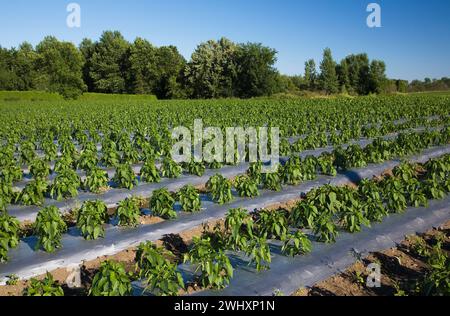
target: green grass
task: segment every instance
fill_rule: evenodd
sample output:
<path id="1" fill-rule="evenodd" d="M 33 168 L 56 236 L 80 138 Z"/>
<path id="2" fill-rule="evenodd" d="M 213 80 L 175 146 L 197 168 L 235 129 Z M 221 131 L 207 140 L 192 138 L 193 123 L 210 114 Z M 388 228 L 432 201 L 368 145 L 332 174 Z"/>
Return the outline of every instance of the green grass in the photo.
<path id="1" fill-rule="evenodd" d="M 40 91 L 0 91 L 0 103 L 20 103 L 24 102 L 29 103 L 56 102 L 65 102 L 69 103 L 75 101 L 66 100 L 58 94 Z M 84 93 L 76 102 L 84 101 L 87 102 L 112 101 L 116 102 L 139 101 L 155 101 L 157 96 L 151 95 L 138 95 L 116 94 Z"/>

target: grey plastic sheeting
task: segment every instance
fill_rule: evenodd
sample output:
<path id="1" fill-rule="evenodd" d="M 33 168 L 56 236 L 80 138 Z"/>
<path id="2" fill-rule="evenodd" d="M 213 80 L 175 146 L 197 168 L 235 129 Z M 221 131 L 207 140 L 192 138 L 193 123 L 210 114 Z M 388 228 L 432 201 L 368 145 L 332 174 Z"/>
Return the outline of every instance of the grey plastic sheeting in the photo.
<path id="1" fill-rule="evenodd" d="M 30 174 L 26 174 L 24 178 L 20 181 L 14 184 L 14 187 L 21 189 L 23 189 L 27 184 L 33 180 L 33 178 Z M 109 178 L 110 179 L 114 177 L 116 168 L 100 168 L 106 171 L 106 172 Z M 143 165 L 143 163 L 138 163 L 140 164 L 135 164 L 131 166 L 134 173 L 136 174 L 140 173 L 140 171 Z M 77 170 L 76 172 L 80 177 L 83 182 L 86 178 L 86 172 L 82 170 Z M 57 174 L 58 173 L 53 173 L 48 176 L 48 180 L 51 181 L 56 178 Z M 54 166 L 51 166 L 52 171 L 54 168 Z M 157 166 L 159 165 L 156 166 L 157 168 L 161 165 Z"/>
<path id="2" fill-rule="evenodd" d="M 273 257 L 270 270 L 257 273 L 254 268 L 248 265 L 249 259 L 238 255 L 230 259 L 235 266 L 234 277 L 226 289 L 219 291 L 208 290 L 194 294 L 198 296 L 218 295 L 223 296 L 272 296 L 275 290 L 279 290 L 286 295 L 290 295 L 300 288 L 312 286 L 336 274 L 343 272 L 348 267 L 355 263 L 358 257 L 365 257 L 371 252 L 384 250 L 395 246 L 403 240 L 408 235 L 425 232 L 429 229 L 441 225 L 450 219 L 450 198 L 448 195 L 444 200 L 431 201 L 429 207 L 409 209 L 403 214 L 397 214 L 389 216 L 381 223 L 373 224 L 371 228 L 363 228 L 362 232 L 353 234 L 342 232 L 335 243 L 329 244 L 313 242 L 313 249 L 311 253 L 293 258 L 280 255 L 280 245 L 271 245 Z M 383 273 L 383 266 L 380 271 Z"/>
<path id="3" fill-rule="evenodd" d="M 22 168 L 22 171 L 26 174 L 24 178 L 20 181 L 14 183 L 14 187 L 19 189 L 23 189 L 27 184 L 33 180 L 33 177 L 28 173 L 30 172 L 28 168 Z M 143 166 L 143 163 L 132 164 L 133 173 L 138 174 Z M 101 168 L 107 172 L 110 179 L 114 176 L 115 172 L 115 168 L 107 168 L 103 167 Z M 418 128 L 405 130 L 404 132 L 420 132 L 426 130 L 423 126 Z M 82 170 L 76 170 L 76 173 L 84 180 L 86 177 L 86 172 Z M 386 139 L 391 139 L 397 137 L 398 133 L 392 133 L 387 135 L 381 136 Z M 351 140 L 348 144 L 353 144 L 362 141 L 367 141 L 368 139 L 363 137 L 358 140 Z M 48 178 L 50 181 L 56 178 L 57 173 L 52 173 Z M 53 161 L 50 165 L 50 167 L 52 170 L 55 168 L 55 164 Z M 161 164 L 157 162 L 156 166 L 159 170 L 161 168 Z M 291 143 L 300 137 L 297 137 L 289 140 Z M 326 149 L 333 148 L 333 146 L 327 146 Z M 437 128 L 433 128 L 432 130 Z"/>
<path id="4" fill-rule="evenodd" d="M 160 183 L 146 183 L 140 182 L 132 190 L 120 189 L 113 189 L 103 194 L 95 194 L 91 192 L 81 192 L 76 198 L 59 201 L 52 199 L 46 198 L 44 202 L 44 206 L 56 206 L 61 212 L 66 213 L 73 209 L 81 206 L 83 202 L 96 199 L 104 201 L 108 208 L 115 207 L 121 201 L 133 195 L 146 197 L 151 195 L 153 191 L 164 187 L 171 191 L 177 191 L 187 184 L 196 186 L 205 184 L 211 176 L 219 173 L 228 178 L 232 178 L 247 171 L 249 163 L 245 162 L 237 166 L 226 166 L 218 170 L 208 169 L 202 177 L 183 174 L 180 178 L 172 179 L 163 178 Z M 20 221 L 29 221 L 34 222 L 41 207 L 35 206 L 10 205 L 7 209 L 9 214 L 15 217 Z M 325 152 L 332 152 L 335 148 L 331 146 L 314 150 L 306 150 L 297 155 L 303 158 L 307 156 L 319 156 Z M 373 142 L 373 139 L 360 139 L 362 140 L 350 142 L 350 144 L 357 144 L 364 147 Z M 390 139 L 395 138 L 398 134 L 393 134 L 384 137 L 384 139 Z M 281 163 L 284 163 L 290 158 L 286 157 L 280 158 Z M 341 146 L 345 149 L 349 144 Z"/>
<path id="5" fill-rule="evenodd" d="M 33 177 L 29 173 L 28 168 L 23 168 L 24 173 L 26 173 L 25 177 L 20 181 L 14 183 L 14 187 L 19 189 L 23 189 L 27 184 L 33 180 Z M 133 172 L 136 174 L 140 173 L 143 163 L 138 163 L 132 165 Z M 110 180 L 115 174 L 115 168 L 108 168 L 102 167 L 102 169 L 106 171 Z M 348 144 L 354 144 L 359 142 L 363 142 L 369 140 L 373 140 L 373 138 L 368 139 L 366 138 L 361 138 L 358 140 L 352 140 L 347 144 L 343 145 L 348 147 Z M 408 129 L 402 132 L 421 132 L 427 129 L 423 127 L 418 127 L 420 128 Z M 383 138 L 388 139 L 392 139 L 398 136 L 399 133 L 393 133 L 386 135 L 382 136 Z M 76 173 L 84 180 L 86 176 L 85 171 L 81 170 L 76 170 Z M 48 180 L 52 180 L 56 177 L 57 173 L 53 173 L 49 175 Z M 49 167 L 53 170 L 56 163 L 52 162 Z M 161 168 L 161 164 L 157 162 L 156 166 L 159 170 Z M 326 149 L 335 148 L 332 146 L 327 146 Z M 439 128 L 432 128 L 428 130 L 435 130 Z M 290 141 L 293 142 L 292 138 Z"/>
<path id="6" fill-rule="evenodd" d="M 105 238 L 94 241 L 85 241 L 80 235 L 77 229 L 73 228 L 63 236 L 62 248 L 53 254 L 49 254 L 42 251 L 34 251 L 35 237 L 28 238 L 21 242 L 17 248 L 9 251 L 10 260 L 5 264 L 0 264 L 0 281 L 5 282 L 8 275 L 16 274 L 19 278 L 26 279 L 59 268 L 77 266 L 83 261 L 89 261 L 101 256 L 113 255 L 131 247 L 135 246 L 145 241 L 156 241 L 168 234 L 176 234 L 197 227 L 203 223 L 223 218 L 229 209 L 241 207 L 250 210 L 263 208 L 280 202 L 292 200 L 298 198 L 302 193 L 306 193 L 315 188 L 329 183 L 333 185 L 342 185 L 349 182 L 357 182 L 364 178 L 370 178 L 398 165 L 401 160 L 396 160 L 377 165 L 371 165 L 362 169 L 350 170 L 335 177 L 320 176 L 315 180 L 295 186 L 286 186 L 281 192 L 267 191 L 261 191 L 261 195 L 254 199 L 235 198 L 233 202 L 223 205 L 219 205 L 207 200 L 202 203 L 203 208 L 202 212 L 191 214 L 181 213 L 177 219 L 149 225 L 143 225 L 136 228 L 127 229 L 114 226 L 107 226 Z M 412 157 L 408 160 L 415 162 L 425 162 L 433 158 L 450 153 L 450 145 L 449 147 L 428 150 L 419 156 Z"/>

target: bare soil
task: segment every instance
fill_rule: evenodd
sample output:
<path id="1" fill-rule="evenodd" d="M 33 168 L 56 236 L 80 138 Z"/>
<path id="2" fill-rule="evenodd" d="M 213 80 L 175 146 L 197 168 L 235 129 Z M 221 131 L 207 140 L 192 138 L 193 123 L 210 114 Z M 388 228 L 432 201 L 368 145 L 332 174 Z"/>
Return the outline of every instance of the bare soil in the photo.
<path id="1" fill-rule="evenodd" d="M 394 248 L 372 253 L 367 257 L 362 260 L 357 262 L 342 273 L 334 276 L 317 284 L 310 288 L 300 288 L 293 296 L 377 296 L 414 295 L 414 291 L 416 283 L 421 280 L 430 269 L 428 265 L 422 257 L 416 255 L 412 248 L 413 244 L 411 240 L 411 236 L 407 236 L 404 241 Z M 436 236 L 444 236 L 443 249 L 450 256 L 450 221 L 436 229 L 432 229 L 423 234 L 417 235 L 424 239 L 429 247 L 433 246 L 436 242 Z M 372 263 L 379 263 L 381 266 L 381 288 L 368 288 L 365 281 L 368 275 L 366 268 Z"/>

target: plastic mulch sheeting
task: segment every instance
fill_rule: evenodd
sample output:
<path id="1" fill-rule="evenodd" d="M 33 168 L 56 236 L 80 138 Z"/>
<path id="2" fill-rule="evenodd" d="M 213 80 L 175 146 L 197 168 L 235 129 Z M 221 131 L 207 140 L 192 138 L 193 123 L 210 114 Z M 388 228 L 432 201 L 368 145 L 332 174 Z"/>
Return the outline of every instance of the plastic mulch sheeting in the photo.
<path id="1" fill-rule="evenodd" d="M 21 278 L 26 279 L 59 268 L 79 265 L 83 260 L 87 261 L 92 260 L 100 256 L 113 255 L 121 251 L 145 241 L 156 241 L 168 234 L 176 234 L 196 227 L 206 222 L 223 218 L 229 209 L 241 207 L 249 210 L 260 209 L 281 202 L 297 199 L 301 193 L 305 193 L 316 187 L 329 183 L 333 185 L 342 185 L 349 182 L 358 182 L 364 178 L 370 178 L 398 165 L 401 160 L 396 160 L 360 169 L 350 170 L 335 177 L 320 176 L 316 180 L 304 183 L 297 186 L 286 186 L 281 192 L 267 191 L 261 191 L 261 195 L 254 199 L 235 198 L 232 202 L 225 205 L 215 204 L 206 197 L 202 203 L 203 211 L 195 214 L 180 213 L 177 219 L 149 225 L 142 225 L 136 228 L 122 228 L 110 225 L 106 229 L 106 237 L 95 241 L 85 241 L 76 228 L 71 228 L 68 233 L 63 236 L 63 247 L 51 255 L 41 251 L 35 251 L 36 237 L 30 237 L 23 240 L 17 248 L 9 251 L 10 261 L 0 265 L 0 281 L 5 281 L 5 277 L 14 274 Z M 422 155 L 409 158 L 408 161 L 419 162 L 425 162 L 430 159 L 450 153 L 450 146 L 425 151 Z"/>
<path id="2" fill-rule="evenodd" d="M 364 257 L 373 252 L 388 249 L 403 241 L 406 235 L 421 233 L 445 223 L 450 219 L 450 195 L 444 199 L 432 201 L 427 208 L 410 208 L 403 214 L 390 215 L 381 223 L 372 224 L 372 228 L 364 228 L 362 232 L 353 234 L 341 232 L 335 243 L 329 244 L 313 242 L 313 249 L 311 253 L 293 258 L 280 255 L 280 245 L 271 244 L 271 248 L 273 256 L 270 270 L 257 273 L 255 269 L 248 265 L 248 259 L 238 255 L 230 258 L 235 269 L 234 276 L 228 287 L 220 291 L 209 290 L 197 293 L 193 295 L 206 296 L 212 295 L 229 296 L 272 296 L 276 290 L 286 295 L 291 295 L 297 290 L 304 287 L 310 287 L 336 274 L 340 273 L 357 261 L 357 257 Z M 136 287 L 141 290 L 141 285 Z M 380 271 L 383 273 L 383 266 Z"/>
<path id="3" fill-rule="evenodd" d="M 164 187 L 171 191 L 175 192 L 182 188 L 184 185 L 189 184 L 196 186 L 203 185 L 208 181 L 210 177 L 218 173 L 222 174 L 225 178 L 232 178 L 247 171 L 249 163 L 245 162 L 237 166 L 226 166 L 217 170 L 206 170 L 205 174 L 201 177 L 183 174 L 181 177 L 174 179 L 163 178 L 160 183 L 140 183 L 131 190 L 121 189 L 113 189 L 103 194 L 97 194 L 81 191 L 76 198 L 59 201 L 47 198 L 45 200 L 43 206 L 56 206 L 61 212 L 65 213 L 75 208 L 80 207 L 83 202 L 91 200 L 102 200 L 110 208 L 116 207 L 119 202 L 133 195 L 147 197 L 151 196 L 153 191 Z M 34 222 L 39 211 L 43 207 L 33 206 L 11 205 L 7 207 L 9 215 L 16 217 L 20 222 L 27 221 Z M 304 151 L 297 155 L 303 158 L 310 155 L 318 157 L 325 152 L 332 152 L 335 148 L 332 146 L 323 148 Z M 357 144 L 364 147 L 371 143 L 375 139 L 362 139 L 358 141 L 352 141 L 350 144 Z M 398 134 L 393 134 L 382 138 L 389 139 L 395 138 Z M 289 157 L 281 157 L 281 163 L 285 163 Z M 341 146 L 345 149 L 349 144 Z"/>

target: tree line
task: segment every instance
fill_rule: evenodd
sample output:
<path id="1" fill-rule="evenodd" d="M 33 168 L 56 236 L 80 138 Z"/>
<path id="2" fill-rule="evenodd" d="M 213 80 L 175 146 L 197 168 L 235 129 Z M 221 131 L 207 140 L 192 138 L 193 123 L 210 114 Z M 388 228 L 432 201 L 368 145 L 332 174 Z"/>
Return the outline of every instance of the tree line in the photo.
<path id="1" fill-rule="evenodd" d="M 312 59 L 305 63 L 305 71 L 303 76 L 283 76 L 274 66 L 277 60 L 277 51 L 258 43 L 235 43 L 225 38 L 216 41 L 210 40 L 197 46 L 189 61 L 183 57 L 175 46 L 156 47 L 143 38 L 136 38 L 131 44 L 118 31 L 105 31 L 97 42 L 85 38 L 78 47 L 69 42 L 63 42 L 51 36 L 46 37 L 35 47 L 25 42 L 17 48 L 6 49 L 0 47 L 0 90 L 41 90 L 59 93 L 67 98 L 76 98 L 84 92 L 91 92 L 125 94 L 152 94 L 161 99 L 194 98 L 246 98 L 272 95 L 278 93 L 298 93 L 302 91 L 310 91 L 330 94 L 343 93 L 361 95 L 391 91 L 394 85 L 397 92 L 404 88 L 404 82 L 394 82 L 386 78 L 386 66 L 383 61 L 375 60 L 370 61 L 367 54 L 349 55 L 338 63 L 333 60 L 330 48 L 324 49 L 323 58 L 318 67 Z"/>

